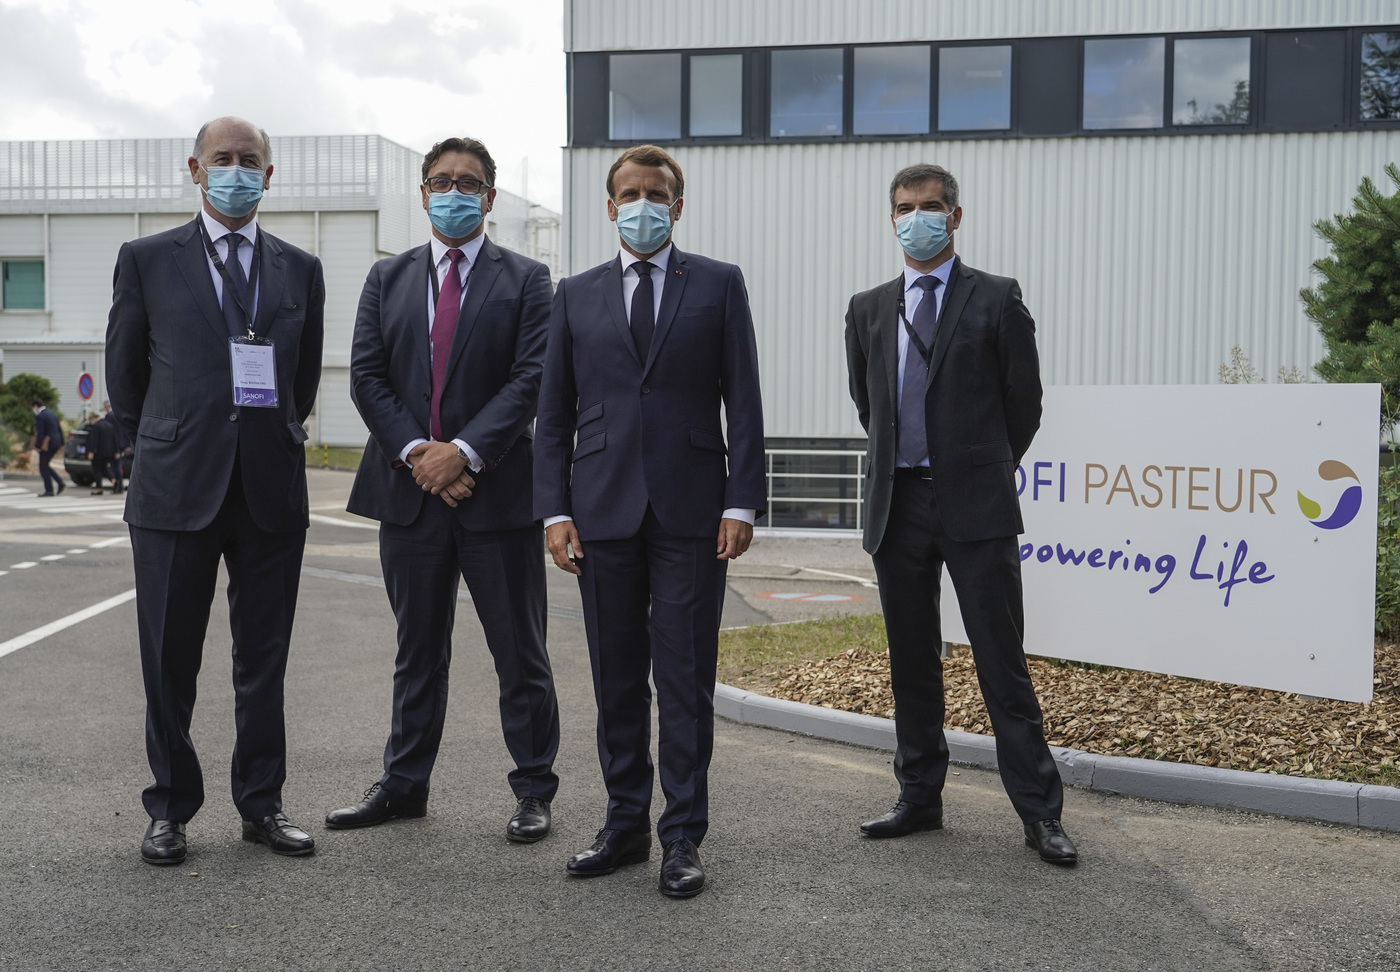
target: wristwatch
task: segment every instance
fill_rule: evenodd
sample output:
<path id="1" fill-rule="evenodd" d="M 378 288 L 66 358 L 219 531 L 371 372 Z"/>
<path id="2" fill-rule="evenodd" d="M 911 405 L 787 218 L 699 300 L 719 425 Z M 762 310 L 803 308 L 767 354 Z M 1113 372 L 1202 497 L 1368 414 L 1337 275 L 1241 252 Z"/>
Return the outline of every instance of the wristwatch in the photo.
<path id="1" fill-rule="evenodd" d="M 457 453 L 469 470 L 472 464 L 469 456 L 465 450 L 459 445 L 457 448 Z"/>

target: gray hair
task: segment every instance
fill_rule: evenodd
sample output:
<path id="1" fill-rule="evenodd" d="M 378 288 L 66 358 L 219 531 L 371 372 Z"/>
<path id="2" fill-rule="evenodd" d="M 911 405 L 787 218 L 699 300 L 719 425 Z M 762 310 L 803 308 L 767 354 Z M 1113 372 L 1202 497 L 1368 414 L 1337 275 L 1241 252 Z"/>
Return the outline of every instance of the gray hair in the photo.
<path id="1" fill-rule="evenodd" d="M 246 120 L 233 116 L 223 116 L 205 123 L 199 130 L 196 136 L 192 153 L 195 159 L 203 163 L 204 144 L 207 132 L 211 127 L 224 122 L 237 122 L 250 125 Z M 255 128 L 263 140 L 264 165 L 270 165 L 272 158 L 272 150 L 270 138 L 267 132 L 260 128 Z"/>
<path id="2" fill-rule="evenodd" d="M 947 170 L 940 166 L 924 163 L 918 163 L 904 168 L 897 172 L 890 185 L 889 194 L 892 213 L 896 206 L 895 198 L 897 189 L 917 187 L 930 182 L 937 182 L 941 184 L 944 197 L 950 211 L 959 208 L 959 190 L 956 178 Z"/>

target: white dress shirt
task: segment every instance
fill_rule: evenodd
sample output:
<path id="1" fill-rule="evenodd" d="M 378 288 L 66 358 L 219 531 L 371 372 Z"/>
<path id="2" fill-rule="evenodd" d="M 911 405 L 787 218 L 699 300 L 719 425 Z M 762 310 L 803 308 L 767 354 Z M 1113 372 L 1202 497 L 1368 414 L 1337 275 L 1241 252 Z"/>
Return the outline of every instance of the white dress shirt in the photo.
<path id="1" fill-rule="evenodd" d="M 668 269 L 672 245 L 668 245 L 645 259 L 653 265 L 650 275 L 653 285 L 653 320 L 659 323 L 661 302 Z M 632 301 L 640 280 L 638 271 L 631 268 L 643 259 L 622 248 L 620 255 L 623 301 L 630 322 Z M 737 520 L 753 526 L 756 518 L 756 509 L 729 508 L 722 511 L 722 518 Z M 546 528 L 556 523 L 571 520 L 571 516 L 562 515 L 544 518 L 543 524 Z"/>
<path id="2" fill-rule="evenodd" d="M 237 231 L 230 230 L 202 209 L 199 214 L 220 259 L 227 266 L 229 247 L 228 235 L 236 231 L 246 242 L 239 244 L 238 257 L 246 280 L 251 279 L 251 269 L 258 231 L 256 216 Z M 214 263 L 205 250 L 206 258 L 217 297 L 221 306 L 223 299 L 223 278 Z M 254 283 L 253 307 L 256 308 L 261 279 Z"/>
<path id="3" fill-rule="evenodd" d="M 921 273 L 908 265 L 904 266 L 904 316 L 912 324 L 915 314 L 926 293 L 915 281 L 929 274 L 938 278 L 942 283 L 930 293 L 935 302 L 935 320 L 942 309 L 943 301 L 948 290 L 950 277 L 957 257 L 940 265 L 928 274 Z M 901 403 L 904 392 L 904 370 L 911 343 L 907 329 L 901 319 L 898 329 L 898 386 L 897 393 Z M 907 467 L 907 463 L 897 456 L 896 467 Z"/>
<path id="4" fill-rule="evenodd" d="M 479 257 L 486 235 L 482 234 L 458 248 L 464 255 L 458 263 L 457 269 L 462 290 L 459 300 L 459 308 L 464 301 L 470 281 L 470 271 Z M 450 247 L 435 236 L 429 240 L 439 292 L 451 268 Z M 473 473 L 481 472 L 484 462 L 470 444 L 460 439 L 453 439 L 454 443 L 467 454 L 469 467 Z M 431 330 L 436 314 L 436 298 L 431 280 L 427 289 L 429 336 L 429 345 L 431 350 Z M 407 463 L 407 455 L 412 449 L 429 440 L 425 438 L 416 438 L 409 443 L 400 451 L 399 460 Z"/>

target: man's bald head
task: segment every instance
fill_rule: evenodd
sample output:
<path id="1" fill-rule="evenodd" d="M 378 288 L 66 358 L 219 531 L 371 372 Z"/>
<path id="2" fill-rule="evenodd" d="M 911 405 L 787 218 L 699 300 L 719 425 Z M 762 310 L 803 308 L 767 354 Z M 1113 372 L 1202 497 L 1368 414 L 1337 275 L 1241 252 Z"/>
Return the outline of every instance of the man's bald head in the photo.
<path id="1" fill-rule="evenodd" d="M 207 164 L 205 153 L 211 141 L 218 141 L 229 135 L 255 136 L 261 141 L 262 149 L 261 169 L 271 164 L 272 158 L 270 138 L 265 130 L 258 128 L 246 120 L 235 116 L 223 116 L 205 123 L 198 131 L 194 144 L 193 157 L 202 164 Z"/>

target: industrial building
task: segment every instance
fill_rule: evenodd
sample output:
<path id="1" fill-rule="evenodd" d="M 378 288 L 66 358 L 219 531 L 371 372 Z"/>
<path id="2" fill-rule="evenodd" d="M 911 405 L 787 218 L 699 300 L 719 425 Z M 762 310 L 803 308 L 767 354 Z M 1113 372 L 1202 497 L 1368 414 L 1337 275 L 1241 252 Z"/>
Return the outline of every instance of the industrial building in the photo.
<path id="1" fill-rule="evenodd" d="M 1362 176 L 1389 190 L 1383 166 L 1400 158 L 1400 3 L 1375 0 L 1216 0 L 1105 3 L 1095 0 L 718 0 L 703 4 L 657 4 L 631 0 L 565 0 L 569 127 L 564 169 L 564 263 L 568 274 L 608 260 L 619 246 L 604 211 L 606 171 L 623 147 L 649 141 L 671 150 L 686 172 L 686 206 L 675 236 L 678 247 L 737 263 L 746 273 L 758 334 L 770 452 L 771 526 L 857 528 L 864 438 L 847 394 L 842 329 L 848 297 L 897 276 L 903 259 L 889 224 L 888 184 L 897 169 L 919 160 L 945 165 L 961 182 L 963 217 L 957 248 L 969 265 L 1018 278 L 1037 325 L 1043 377 L 1047 384 L 1210 383 L 1237 344 L 1266 377 L 1287 366 L 1309 370 L 1325 351 L 1297 296 L 1326 250 L 1313 224 L 1348 209 Z"/>
<path id="2" fill-rule="evenodd" d="M 84 409 L 76 385 L 84 371 L 94 376 L 94 404 L 105 398 L 104 340 L 116 256 L 122 242 L 171 229 L 192 219 L 202 202 L 186 166 L 193 138 L 0 142 L 0 361 L 4 374 L 34 373 L 48 378 L 62 394 L 59 410 L 74 418 Z M 373 262 L 427 241 L 430 228 L 418 194 L 423 154 L 374 135 L 272 137 L 273 180 L 259 210 L 259 224 L 269 232 L 322 258 L 326 282 L 325 337 L 322 384 L 310 430 L 313 443 L 359 447 L 368 435 L 349 397 L 349 358 L 355 311 L 364 279 Z M 559 215 L 509 192 L 499 190 L 486 233 L 498 243 L 547 263 L 555 277 L 559 271 Z"/>

